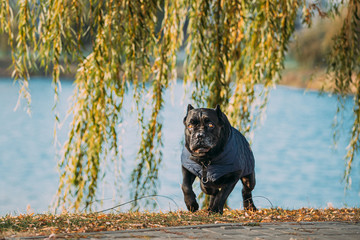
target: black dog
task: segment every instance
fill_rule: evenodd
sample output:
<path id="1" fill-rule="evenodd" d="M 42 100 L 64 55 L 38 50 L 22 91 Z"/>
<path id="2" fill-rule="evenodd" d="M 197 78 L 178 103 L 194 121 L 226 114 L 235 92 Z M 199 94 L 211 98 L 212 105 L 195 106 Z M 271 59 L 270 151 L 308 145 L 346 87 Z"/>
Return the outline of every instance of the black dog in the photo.
<path id="1" fill-rule="evenodd" d="M 187 113 L 184 119 L 185 131 L 185 146 L 181 155 L 183 180 L 182 189 L 186 206 L 190 211 L 194 211 L 198 210 L 199 206 L 196 200 L 196 196 L 192 189 L 192 185 L 196 177 L 200 177 L 201 188 L 204 193 L 210 195 L 209 211 L 222 214 L 224 205 L 229 195 L 240 178 L 243 184 L 242 195 L 244 208 L 250 210 L 257 210 L 253 202 L 251 191 L 255 188 L 254 158 L 250 147 L 244 136 L 237 130 L 231 126 L 225 114 L 221 111 L 219 105 L 215 109 L 201 108 L 195 109 L 189 104 L 187 109 Z"/>

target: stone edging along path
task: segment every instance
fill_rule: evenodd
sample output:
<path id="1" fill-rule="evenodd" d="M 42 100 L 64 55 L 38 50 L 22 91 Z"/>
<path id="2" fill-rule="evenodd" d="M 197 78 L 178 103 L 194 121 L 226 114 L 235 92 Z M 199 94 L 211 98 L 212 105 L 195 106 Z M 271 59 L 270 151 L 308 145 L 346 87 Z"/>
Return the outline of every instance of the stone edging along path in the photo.
<path id="1" fill-rule="evenodd" d="M 88 239 L 113 239 L 117 238 L 124 239 L 208 239 L 340 239 L 345 240 L 350 239 L 360 239 L 360 223 L 338 222 L 285 222 L 281 223 L 249 223 L 213 224 L 186 226 L 170 227 L 146 229 L 130 230 L 107 232 L 80 233 L 76 234 L 53 234 L 49 236 L 35 237 L 28 237 L 23 239 L 58 239 L 65 238 Z"/>

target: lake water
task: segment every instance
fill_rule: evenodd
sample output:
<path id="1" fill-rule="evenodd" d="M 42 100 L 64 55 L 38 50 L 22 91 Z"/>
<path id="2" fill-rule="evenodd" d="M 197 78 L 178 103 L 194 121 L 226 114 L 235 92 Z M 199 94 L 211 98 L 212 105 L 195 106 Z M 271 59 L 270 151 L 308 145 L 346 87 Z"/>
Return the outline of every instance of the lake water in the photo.
<path id="1" fill-rule="evenodd" d="M 340 207 L 360 207 L 360 184 L 359 157 L 355 160 L 352 177 L 353 187 L 345 193 L 342 178 L 344 167 L 343 157 L 346 152 L 346 131 L 350 130 L 351 120 L 350 110 L 345 115 L 345 129 L 335 151 L 332 147 L 332 131 L 331 126 L 336 109 L 336 97 L 321 96 L 316 92 L 280 87 L 271 91 L 269 102 L 264 122 L 255 130 L 252 147 L 256 161 L 257 184 L 253 193 L 255 205 L 266 208 L 273 206 L 291 209 L 305 207 L 325 208 L 329 206 Z M 53 90 L 51 86 L 51 80 L 42 78 L 33 78 L 30 83 L 32 99 L 32 114 L 31 118 L 21 108 L 14 112 L 18 96 L 18 85 L 9 79 L 0 79 L 0 215 L 25 213 L 28 204 L 35 213 L 47 212 L 58 185 L 58 177 L 53 138 L 54 115 L 52 111 L 53 103 Z M 162 114 L 164 125 L 164 137 L 163 160 L 160 172 L 160 185 L 158 193 L 172 198 L 181 210 L 185 208 L 180 187 L 181 179 L 180 153 L 182 148 L 183 128 L 182 121 L 188 101 L 184 96 L 182 83 L 178 81 L 173 90 L 173 103 L 168 90 L 166 96 L 168 100 Z M 124 154 L 125 166 L 132 163 L 137 151 L 137 135 L 135 129 L 134 116 L 130 116 L 124 123 L 123 137 L 126 141 Z M 71 81 L 63 81 L 58 110 L 64 117 L 68 104 L 67 100 L 74 89 Z M 231 195 L 229 202 L 230 208 L 242 208 L 241 191 L 241 184 L 238 184 Z M 162 198 L 157 200 L 159 210 L 176 210 L 177 206 L 172 201 Z M 114 197 L 110 191 L 105 191 L 102 197 L 106 199 Z M 65 139 L 67 128 L 65 127 L 59 134 L 60 139 Z M 99 209 L 114 205 L 113 201 L 105 202 Z M 128 194 L 124 193 L 120 201 L 130 200 Z M 351 109 L 351 98 L 346 104 Z M 126 193 L 126 180 L 122 187 Z"/>

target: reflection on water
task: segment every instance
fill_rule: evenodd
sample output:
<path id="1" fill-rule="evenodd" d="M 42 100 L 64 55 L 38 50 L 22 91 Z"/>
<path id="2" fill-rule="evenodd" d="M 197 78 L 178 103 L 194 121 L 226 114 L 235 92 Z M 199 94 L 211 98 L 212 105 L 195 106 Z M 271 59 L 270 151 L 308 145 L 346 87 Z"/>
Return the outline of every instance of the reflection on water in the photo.
<path id="1" fill-rule="evenodd" d="M 344 185 L 341 181 L 344 169 L 343 157 L 345 153 L 346 141 L 344 133 L 336 151 L 332 149 L 332 133 L 331 126 L 336 108 L 336 97 L 320 96 L 316 93 L 282 87 L 272 91 L 264 122 L 256 129 L 252 146 L 256 161 L 257 184 L 253 194 L 255 203 L 259 207 L 271 207 L 271 204 L 284 208 L 317 207 L 324 208 L 330 204 L 336 207 L 359 207 L 359 170 L 357 161 L 353 170 L 353 188 L 344 194 Z M 53 90 L 49 79 L 32 79 L 30 84 L 32 97 L 32 116 L 30 117 L 22 110 L 13 111 L 16 104 L 18 87 L 8 79 L 0 79 L 0 215 L 8 213 L 25 213 L 28 203 L 35 212 L 46 212 L 58 185 L 58 174 L 56 170 L 55 150 L 53 144 L 53 131 L 54 119 L 52 111 Z M 188 100 L 183 98 L 182 82 L 178 82 L 173 91 L 173 102 L 168 90 L 166 96 L 168 100 L 163 112 L 164 134 L 163 165 L 159 172 L 160 184 L 158 193 L 173 198 L 181 208 L 185 208 L 180 187 L 181 180 L 180 161 L 183 133 L 182 121 Z M 126 141 L 124 152 L 125 162 L 122 166 L 124 173 L 129 172 L 134 163 L 137 148 L 137 137 L 135 116 L 129 116 L 123 124 L 124 128 L 123 137 Z M 67 107 L 67 99 L 72 93 L 72 83 L 63 80 L 61 98 L 58 108 L 63 117 Z M 241 184 L 238 184 L 231 195 L 229 204 L 231 208 L 241 208 Z M 176 210 L 176 206 L 168 199 L 157 199 L 159 210 Z M 350 129 L 351 117 L 350 110 L 345 118 L 345 130 Z M 111 191 L 105 191 L 103 198 L 113 197 Z M 66 139 L 66 128 L 60 134 L 60 139 Z M 123 193 L 123 202 L 129 198 L 128 194 Z M 105 201 L 104 207 L 115 205 Z M 351 102 L 349 98 L 348 104 L 350 109 Z M 269 198 L 270 203 L 264 197 Z M 126 189 L 125 184 L 122 189 Z"/>

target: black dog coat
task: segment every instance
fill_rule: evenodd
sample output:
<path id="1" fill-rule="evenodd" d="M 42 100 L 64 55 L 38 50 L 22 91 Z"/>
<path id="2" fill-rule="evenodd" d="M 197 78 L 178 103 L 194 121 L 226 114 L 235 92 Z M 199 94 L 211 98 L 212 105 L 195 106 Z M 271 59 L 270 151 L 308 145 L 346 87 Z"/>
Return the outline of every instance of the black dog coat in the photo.
<path id="1" fill-rule="evenodd" d="M 231 127 L 231 129 L 228 141 L 225 146 L 223 151 L 218 155 L 212 159 L 208 159 L 210 162 L 206 168 L 207 176 L 203 176 L 203 170 L 204 166 L 192 159 L 191 154 L 185 146 L 184 148 L 181 157 L 182 166 L 193 174 L 197 176 L 201 179 L 206 179 L 206 181 L 210 181 L 214 182 L 225 174 L 241 170 L 241 177 L 246 176 L 254 172 L 255 163 L 253 154 L 249 145 L 245 137 L 235 128 Z"/>

